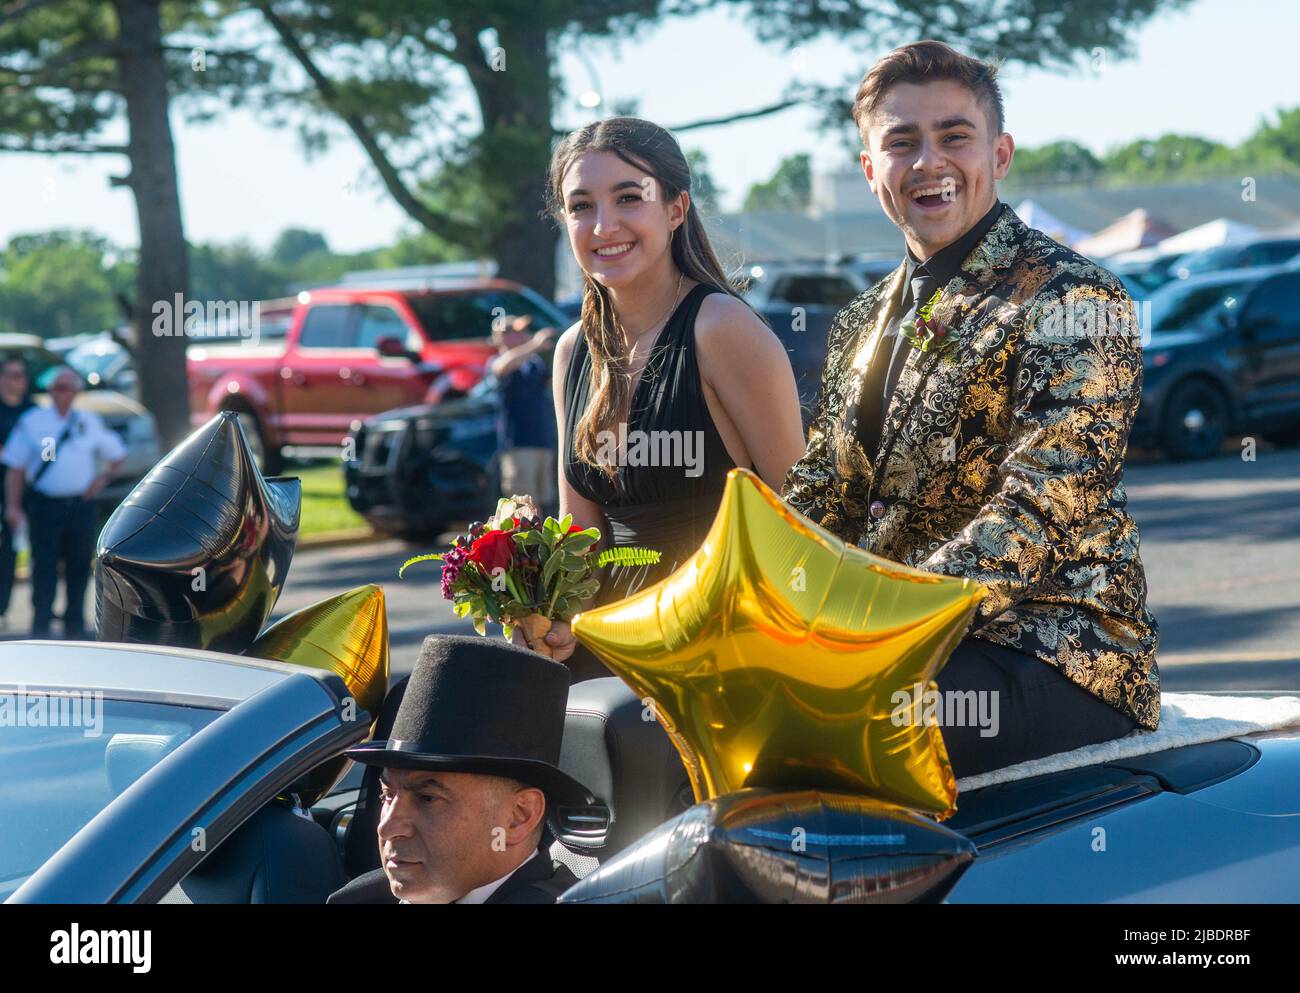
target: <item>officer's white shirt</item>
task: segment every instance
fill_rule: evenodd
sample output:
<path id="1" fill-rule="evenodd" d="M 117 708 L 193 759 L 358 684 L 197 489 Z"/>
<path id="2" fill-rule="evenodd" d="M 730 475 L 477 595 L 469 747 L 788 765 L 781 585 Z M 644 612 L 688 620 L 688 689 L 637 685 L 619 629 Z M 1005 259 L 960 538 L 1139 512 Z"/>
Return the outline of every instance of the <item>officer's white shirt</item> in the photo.
<path id="1" fill-rule="evenodd" d="M 125 459 L 127 452 L 124 442 L 94 413 L 72 407 L 66 417 L 60 416 L 56 408 L 52 406 L 31 408 L 19 418 L 4 447 L 0 460 L 7 468 L 23 468 L 28 485 L 47 459 L 50 463 L 35 488 L 44 495 L 54 497 L 79 496 L 90 486 L 97 474 L 99 459 L 109 462 Z M 63 444 L 56 444 L 69 417 L 74 419 L 72 430 Z"/>

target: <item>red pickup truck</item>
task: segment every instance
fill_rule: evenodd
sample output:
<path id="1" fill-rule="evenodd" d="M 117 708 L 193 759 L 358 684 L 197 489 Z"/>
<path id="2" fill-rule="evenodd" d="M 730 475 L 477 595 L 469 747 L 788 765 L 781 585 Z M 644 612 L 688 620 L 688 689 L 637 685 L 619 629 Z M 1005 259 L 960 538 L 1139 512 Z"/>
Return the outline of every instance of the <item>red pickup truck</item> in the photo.
<path id="1" fill-rule="evenodd" d="M 490 340 L 492 321 L 503 314 L 533 315 L 537 326 L 565 327 L 570 323 L 554 305 L 530 289 L 509 281 L 492 279 L 443 290 L 403 290 L 344 287 L 320 289 L 301 294 L 286 337 L 262 344 L 255 336 L 192 344 L 188 350 L 188 381 L 193 424 L 200 425 L 222 410 L 236 410 L 256 456 L 267 474 L 280 471 L 283 447 L 339 447 L 355 422 L 385 411 L 462 395 L 480 380 L 494 350 Z"/>

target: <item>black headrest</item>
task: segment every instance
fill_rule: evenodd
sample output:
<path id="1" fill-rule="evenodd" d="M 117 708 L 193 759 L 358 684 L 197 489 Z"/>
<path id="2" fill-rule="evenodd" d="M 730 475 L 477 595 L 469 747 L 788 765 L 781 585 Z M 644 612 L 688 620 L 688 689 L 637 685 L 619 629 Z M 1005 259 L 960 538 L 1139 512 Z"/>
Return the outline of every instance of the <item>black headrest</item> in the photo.
<path id="1" fill-rule="evenodd" d="M 611 677 L 583 681 L 570 688 L 559 767 L 590 789 L 602 802 L 592 808 L 559 805 L 553 813 L 554 828 L 561 843 L 571 850 L 603 861 L 663 822 L 695 803 L 684 765 L 662 726 L 653 719 L 653 711 L 621 680 Z"/>

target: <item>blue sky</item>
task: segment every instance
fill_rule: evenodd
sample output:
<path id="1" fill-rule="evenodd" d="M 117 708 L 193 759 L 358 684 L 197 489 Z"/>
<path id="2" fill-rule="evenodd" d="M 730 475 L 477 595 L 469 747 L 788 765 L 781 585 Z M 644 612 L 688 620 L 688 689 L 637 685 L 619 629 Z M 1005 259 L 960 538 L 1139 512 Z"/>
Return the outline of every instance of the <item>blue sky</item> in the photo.
<path id="1" fill-rule="evenodd" d="M 1022 146 L 1070 137 L 1098 151 L 1133 139 L 1176 131 L 1236 144 L 1279 108 L 1300 104 L 1295 40 L 1300 37 L 1300 4 L 1261 0 L 1198 0 L 1188 10 L 1152 19 L 1137 35 L 1134 58 L 1060 74 L 1009 68 L 1002 71 L 1008 129 Z M 184 218 L 191 241 L 247 240 L 263 248 L 287 225 L 322 230 L 335 250 L 354 250 L 386 243 L 414 226 L 377 186 L 368 163 L 347 136 L 333 145 L 329 153 L 306 162 L 293 131 L 270 129 L 245 112 L 234 112 L 211 124 L 188 126 L 174 116 Z M 635 97 L 640 115 L 669 126 L 773 103 L 792 78 L 831 82 L 858 75 L 881 53 L 827 39 L 793 52 L 755 42 L 748 27 L 731 13 L 717 12 L 687 21 L 674 21 L 631 38 L 589 43 L 585 61 L 570 55 L 561 62 L 569 93 L 557 119 L 568 126 L 592 119 L 575 97 L 597 84 L 607 103 Z M 108 186 L 108 177 L 126 169 L 120 157 L 0 155 L 5 205 L 0 213 L 0 245 L 17 233 L 61 227 L 88 227 L 122 244 L 134 244 L 137 231 L 131 196 Z M 844 161 L 840 142 L 816 130 L 811 110 L 795 109 L 754 121 L 684 133 L 682 143 L 706 152 L 726 208 L 734 207 L 750 184 L 767 178 L 783 157 L 807 150 L 823 168 Z"/>

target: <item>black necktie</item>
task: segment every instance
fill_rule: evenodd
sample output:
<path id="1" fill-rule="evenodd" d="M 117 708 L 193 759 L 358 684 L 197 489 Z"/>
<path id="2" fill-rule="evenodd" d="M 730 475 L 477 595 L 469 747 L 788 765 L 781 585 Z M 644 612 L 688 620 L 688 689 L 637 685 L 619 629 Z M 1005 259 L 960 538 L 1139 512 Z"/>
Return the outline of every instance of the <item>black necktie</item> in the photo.
<path id="1" fill-rule="evenodd" d="M 890 399 L 906 360 L 907 349 L 911 346 L 902 334 L 902 330 L 914 322 L 921 308 L 927 303 L 937 287 L 937 282 L 923 265 L 917 267 L 910 282 L 912 301 L 894 330 L 893 350 L 885 381 L 882 399 L 882 417 L 887 413 Z"/>
<path id="2" fill-rule="evenodd" d="M 917 313 L 933 293 L 936 281 L 922 265 L 918 265 L 909 283 L 911 301 L 904 296 L 902 315 L 891 320 L 863 384 L 857 415 L 857 436 L 868 457 L 874 460 L 877 454 L 883 430 L 883 422 L 888 410 L 888 402 L 903 368 L 911 345 L 899 332 L 909 322 L 914 321 Z"/>

